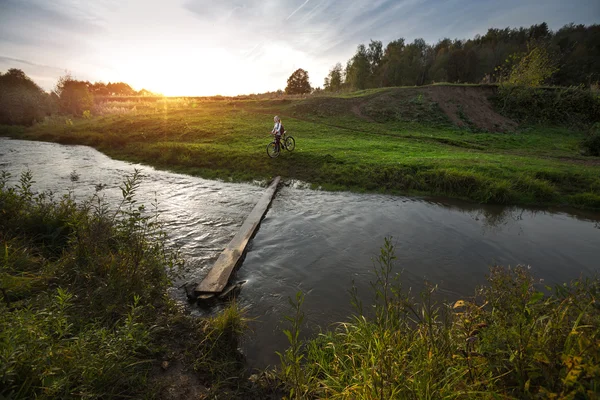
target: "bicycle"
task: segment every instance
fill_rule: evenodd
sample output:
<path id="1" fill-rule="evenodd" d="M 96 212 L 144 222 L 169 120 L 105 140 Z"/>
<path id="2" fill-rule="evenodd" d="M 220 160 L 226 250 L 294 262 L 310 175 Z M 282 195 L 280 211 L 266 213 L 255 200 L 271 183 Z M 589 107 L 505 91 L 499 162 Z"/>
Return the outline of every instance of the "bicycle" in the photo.
<path id="1" fill-rule="evenodd" d="M 275 136 L 272 142 L 267 145 L 266 150 L 269 157 L 274 158 L 278 157 L 281 151 L 281 146 L 286 150 L 292 152 L 295 148 L 295 139 L 291 136 L 287 136 L 285 131 L 278 140 Z"/>

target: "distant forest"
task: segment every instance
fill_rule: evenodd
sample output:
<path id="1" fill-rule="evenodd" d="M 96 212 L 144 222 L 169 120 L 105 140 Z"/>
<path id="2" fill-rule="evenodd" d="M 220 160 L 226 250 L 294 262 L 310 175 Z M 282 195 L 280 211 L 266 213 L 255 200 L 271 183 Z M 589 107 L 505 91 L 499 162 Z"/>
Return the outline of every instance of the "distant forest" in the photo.
<path id="1" fill-rule="evenodd" d="M 567 86 L 584 86 L 598 93 L 600 78 L 600 25 L 589 26 L 569 24 L 553 33 L 545 22 L 528 28 L 489 29 L 485 35 L 466 40 L 443 39 L 434 45 L 427 44 L 423 39 L 417 39 L 410 43 L 401 38 L 390 42 L 384 47 L 382 42 L 372 40 L 368 45 L 360 44 L 355 53 L 344 66 L 339 62 L 331 69 L 325 80 L 323 90 L 333 92 L 395 86 L 417 86 L 439 82 L 462 83 L 509 83 L 512 88 L 509 97 L 514 97 L 515 88 L 538 87 L 544 85 Z M 17 124 L 30 125 L 56 113 L 78 116 L 90 115 L 95 101 L 126 96 L 155 96 L 151 92 L 144 89 L 136 91 L 124 82 L 109 83 L 82 81 L 75 79 L 68 74 L 59 79 L 55 88 L 51 93 L 46 93 L 21 70 L 12 68 L 5 73 L 0 73 L 0 124 Z M 299 68 L 289 79 L 286 93 L 309 93 L 313 90 L 308 81 L 308 72 Z M 516 111 L 523 103 L 514 102 Z M 508 85 L 502 85 L 502 89 L 508 94 Z M 586 94 L 580 98 L 589 99 L 590 95 Z"/>
<path id="2" fill-rule="evenodd" d="M 37 121 L 41 121 L 47 116 L 58 113 L 81 116 L 89 115 L 94 103 L 94 98 L 98 99 L 119 96 L 157 96 L 146 89 L 136 91 L 127 84 L 122 82 L 108 83 L 83 81 L 74 79 L 70 74 L 60 77 L 53 91 L 48 93 L 43 90 L 21 70 L 13 68 L 4 73 L 0 73 L 0 124 L 11 124 L 30 125 Z"/>
<path id="3" fill-rule="evenodd" d="M 541 80 L 544 84 L 564 86 L 591 85 L 600 81 L 600 25 L 589 26 L 569 24 L 553 33 L 545 22 L 528 28 L 508 28 L 502 29 L 490 28 L 485 35 L 476 35 L 473 39 L 463 40 L 445 38 L 432 45 L 419 38 L 408 44 L 403 38 L 392 41 L 384 48 L 382 42 L 372 40 L 368 45 L 360 44 L 355 53 L 344 66 L 340 63 L 336 64 L 325 79 L 324 89 L 328 91 L 351 90 L 395 86 L 417 86 L 439 82 L 464 83 L 498 83 L 510 78 L 510 73 L 516 69 L 545 69 L 546 73 Z"/>

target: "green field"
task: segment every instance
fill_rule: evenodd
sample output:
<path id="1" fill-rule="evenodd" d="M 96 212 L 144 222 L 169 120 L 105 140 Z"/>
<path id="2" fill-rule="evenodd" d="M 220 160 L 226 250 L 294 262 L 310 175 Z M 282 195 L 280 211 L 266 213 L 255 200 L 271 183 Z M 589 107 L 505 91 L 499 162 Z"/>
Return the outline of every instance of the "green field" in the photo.
<path id="1" fill-rule="evenodd" d="M 236 99 L 208 100 L 191 98 L 177 99 L 154 99 L 134 98 L 98 103 L 89 119 L 53 117 L 30 128 L 2 127 L 0 134 L 17 138 L 90 145 L 112 157 L 145 163 L 158 167 L 205 177 L 236 181 L 263 180 L 280 174 L 285 179 L 297 179 L 328 190 L 347 190 L 422 195 L 440 195 L 486 203 L 530 205 L 563 205 L 600 209 L 600 158 L 580 155 L 580 143 L 586 135 L 586 130 L 566 127 L 525 125 L 509 127 L 491 121 L 485 129 L 477 122 L 480 110 L 472 108 L 479 101 L 488 102 L 481 87 L 448 87 L 435 96 L 445 95 L 445 104 L 432 95 L 436 87 L 379 89 L 329 97 L 311 97 L 303 99 L 242 100 Z M 265 150 L 272 124 L 272 116 L 281 115 L 287 132 L 296 138 L 296 150 L 271 160 Z M 452 121 L 446 108 L 453 106 L 456 118 Z M 501 117 L 488 106 L 491 117 Z"/>

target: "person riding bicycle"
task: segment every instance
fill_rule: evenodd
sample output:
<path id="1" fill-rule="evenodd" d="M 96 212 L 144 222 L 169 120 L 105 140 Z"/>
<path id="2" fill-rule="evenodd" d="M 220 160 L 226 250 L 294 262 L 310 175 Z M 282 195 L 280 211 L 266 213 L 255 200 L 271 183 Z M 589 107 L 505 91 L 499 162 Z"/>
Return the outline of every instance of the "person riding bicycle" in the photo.
<path id="1" fill-rule="evenodd" d="M 271 132 L 275 137 L 275 141 L 277 148 L 278 149 L 279 149 L 281 136 L 282 136 L 285 131 L 280 118 L 276 115 L 274 118 L 274 127 Z"/>

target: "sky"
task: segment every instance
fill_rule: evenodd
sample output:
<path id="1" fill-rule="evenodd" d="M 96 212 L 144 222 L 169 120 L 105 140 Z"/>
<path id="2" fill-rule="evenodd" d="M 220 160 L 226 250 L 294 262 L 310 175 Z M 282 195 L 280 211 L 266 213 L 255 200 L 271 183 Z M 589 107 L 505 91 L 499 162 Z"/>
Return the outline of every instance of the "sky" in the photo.
<path id="1" fill-rule="evenodd" d="M 59 77 L 69 71 L 76 79 L 107 82 L 124 81 L 138 91 L 143 88 L 171 96 L 235 95 L 266 92 L 285 88 L 287 79 L 298 67 L 307 70 L 313 87 L 322 86 L 325 76 L 336 62 L 346 63 L 360 43 L 368 44 L 371 39 L 383 41 L 384 47 L 389 41 L 401 38 L 411 41 L 420 37 L 432 44 L 445 37 L 464 39 L 483 34 L 491 27 L 498 28 L 528 26 L 546 21 L 553 31 L 568 23 L 591 25 L 600 22 L 600 1 L 596 0 L 233 0 L 0 0 L 0 73 L 12 68 L 20 68 L 45 90 L 51 90 Z"/>

